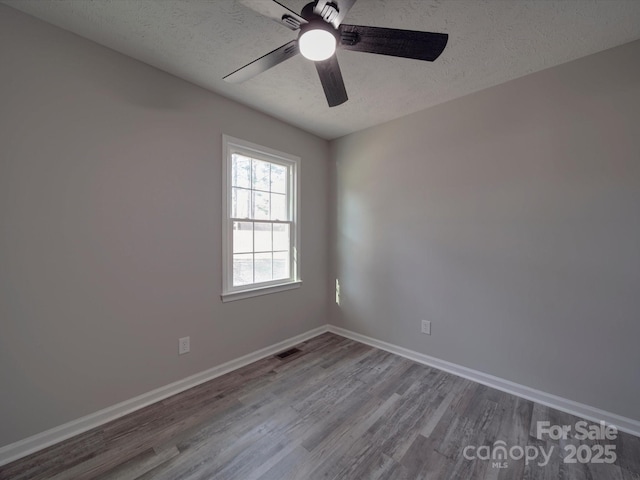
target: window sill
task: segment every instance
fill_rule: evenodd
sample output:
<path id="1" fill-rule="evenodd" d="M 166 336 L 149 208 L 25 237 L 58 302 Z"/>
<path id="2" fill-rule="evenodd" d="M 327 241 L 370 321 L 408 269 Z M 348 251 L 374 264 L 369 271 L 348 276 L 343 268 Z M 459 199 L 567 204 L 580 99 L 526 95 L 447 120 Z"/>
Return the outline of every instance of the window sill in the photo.
<path id="1" fill-rule="evenodd" d="M 274 285 L 242 291 L 225 293 L 221 295 L 222 302 L 229 302 L 274 293 L 299 288 L 303 282 L 299 279 L 298 281 L 290 282 L 284 284 Z"/>

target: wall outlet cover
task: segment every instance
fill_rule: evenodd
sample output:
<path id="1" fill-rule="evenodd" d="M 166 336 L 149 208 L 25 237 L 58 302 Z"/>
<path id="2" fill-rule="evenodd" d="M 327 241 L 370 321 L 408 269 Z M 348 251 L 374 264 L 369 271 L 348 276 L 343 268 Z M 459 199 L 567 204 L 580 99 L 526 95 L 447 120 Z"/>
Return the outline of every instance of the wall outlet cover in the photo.
<path id="1" fill-rule="evenodd" d="M 427 320 L 422 320 L 421 330 L 423 334 L 431 335 L 431 322 Z"/>
<path id="2" fill-rule="evenodd" d="M 189 352 L 190 350 L 190 337 L 186 336 L 188 337 L 185 337 L 179 338 L 179 355 L 181 355 Z"/>

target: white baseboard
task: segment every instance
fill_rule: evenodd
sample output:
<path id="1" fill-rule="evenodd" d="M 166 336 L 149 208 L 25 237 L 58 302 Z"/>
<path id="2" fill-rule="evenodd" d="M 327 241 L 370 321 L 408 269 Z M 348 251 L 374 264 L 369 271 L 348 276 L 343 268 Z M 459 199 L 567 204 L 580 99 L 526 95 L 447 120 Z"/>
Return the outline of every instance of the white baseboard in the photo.
<path id="1" fill-rule="evenodd" d="M 596 422 L 602 421 L 615 426 L 621 431 L 640 437 L 640 421 L 625 417 L 538 390 L 478 371 L 417 352 L 332 325 L 324 325 L 194 375 L 120 403 L 0 448 L 0 466 L 6 464 L 116 419 L 159 401 L 286 349 L 326 332 L 330 332 L 450 373 L 493 388 Z"/>
<path id="2" fill-rule="evenodd" d="M 193 387 L 291 347 L 328 331 L 329 326 L 325 325 L 296 336 L 290 338 L 178 381 L 80 418 L 0 448 L 0 466 L 1 466 L 101 425 Z"/>
<path id="3" fill-rule="evenodd" d="M 607 424 L 615 426 L 621 431 L 640 437 L 640 421 L 625 417 L 600 409 L 513 382 L 485 373 L 414 351 L 335 326 L 329 324 L 328 331 L 333 333 L 404 357 L 409 359 L 450 373 L 531 401 L 595 422 L 603 421 Z"/>

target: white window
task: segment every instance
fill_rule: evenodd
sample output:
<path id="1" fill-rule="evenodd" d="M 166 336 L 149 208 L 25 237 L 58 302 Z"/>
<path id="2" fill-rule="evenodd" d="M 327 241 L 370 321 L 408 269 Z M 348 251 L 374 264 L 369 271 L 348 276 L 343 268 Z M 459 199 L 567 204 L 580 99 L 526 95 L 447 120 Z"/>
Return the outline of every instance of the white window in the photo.
<path id="1" fill-rule="evenodd" d="M 224 135 L 223 144 L 223 302 L 297 287 L 300 283 L 299 260 L 298 182 L 300 165 L 300 158 Z"/>

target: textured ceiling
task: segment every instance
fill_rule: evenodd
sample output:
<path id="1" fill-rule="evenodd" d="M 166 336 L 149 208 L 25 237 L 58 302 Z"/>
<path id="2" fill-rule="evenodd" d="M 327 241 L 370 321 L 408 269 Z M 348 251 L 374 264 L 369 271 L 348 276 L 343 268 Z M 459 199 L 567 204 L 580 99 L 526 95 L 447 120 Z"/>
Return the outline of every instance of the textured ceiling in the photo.
<path id="1" fill-rule="evenodd" d="M 640 38 L 640 0 L 359 0 L 346 17 L 345 23 L 449 33 L 449 43 L 441 57 L 433 63 L 340 50 L 338 55 L 349 98 L 344 105 L 328 108 L 313 64 L 298 56 L 242 84 L 228 84 L 221 77 L 296 37 L 296 33 L 248 9 L 234 0 L 0 0 L 6 4 L 230 98 L 253 107 L 325 138 L 331 139 L 417 111 L 521 76 Z M 280 0 L 285 5 L 299 13 L 306 0 Z"/>

